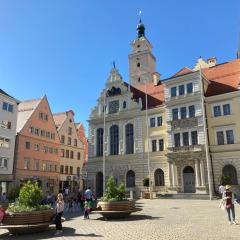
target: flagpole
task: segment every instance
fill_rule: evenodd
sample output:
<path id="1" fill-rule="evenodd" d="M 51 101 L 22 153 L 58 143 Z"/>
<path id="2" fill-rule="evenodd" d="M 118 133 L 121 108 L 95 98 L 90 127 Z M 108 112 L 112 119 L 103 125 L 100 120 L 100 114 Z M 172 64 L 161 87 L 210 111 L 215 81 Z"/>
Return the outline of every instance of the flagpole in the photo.
<path id="1" fill-rule="evenodd" d="M 148 118 L 148 106 L 147 89 L 147 79 L 145 79 L 145 95 L 146 109 L 145 114 L 146 112 L 146 127 L 147 143 L 147 160 L 148 166 L 149 182 L 149 187 L 150 199 L 152 199 L 152 188 L 151 173 L 150 164 L 149 147 L 149 129 L 148 125 L 149 127 Z"/>
<path id="2" fill-rule="evenodd" d="M 105 107 L 106 103 L 106 93 L 104 89 L 104 107 L 103 105 L 104 111 L 103 119 L 104 124 L 103 137 L 103 192 L 105 192 L 105 181 L 106 177 L 105 174 L 106 176 L 105 167 L 105 150 L 106 142 L 105 138 L 106 134 L 105 128 L 106 122 L 106 105 Z"/>
<path id="3" fill-rule="evenodd" d="M 203 117 L 203 121 L 205 137 L 205 151 L 207 166 L 208 183 L 209 185 L 209 197 L 211 201 L 213 197 L 213 191 L 211 181 L 211 174 L 209 158 L 209 151 L 208 138 L 208 134 L 206 124 L 206 116 L 204 100 L 204 88 L 202 78 L 202 71 L 200 66 L 200 81 L 202 93 L 201 95 L 202 105 Z"/>

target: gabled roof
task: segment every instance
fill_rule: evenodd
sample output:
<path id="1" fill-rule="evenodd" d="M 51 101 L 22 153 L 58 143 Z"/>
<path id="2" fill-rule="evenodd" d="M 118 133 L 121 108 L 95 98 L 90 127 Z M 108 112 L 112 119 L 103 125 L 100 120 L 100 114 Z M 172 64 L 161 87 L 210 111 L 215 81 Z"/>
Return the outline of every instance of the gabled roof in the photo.
<path id="1" fill-rule="evenodd" d="M 19 103 L 19 100 L 18 100 L 11 96 L 1 89 L 0 90 L 0 94 L 4 95 L 10 98 L 18 103 Z"/>
<path id="2" fill-rule="evenodd" d="M 148 109 L 154 108 L 159 106 L 163 104 L 164 100 L 163 85 L 154 86 L 154 84 L 147 84 L 147 93 Z M 145 84 L 141 85 L 137 88 L 134 87 L 125 82 L 124 83 L 127 87 L 130 86 L 130 90 L 133 94 L 133 99 L 137 101 L 138 103 L 139 99 L 140 97 L 142 101 L 142 110 L 145 110 L 146 108 L 146 103 L 145 88 Z"/>
<path id="3" fill-rule="evenodd" d="M 43 98 L 39 98 L 41 99 L 35 99 L 23 101 L 19 103 L 18 108 L 17 128 L 17 132 L 20 132 L 28 120 Z"/>
<path id="4" fill-rule="evenodd" d="M 210 96 L 217 95 L 230 92 L 237 91 L 240 81 L 240 59 L 236 59 L 232 61 L 231 61 L 208 68 L 202 69 L 203 73 L 210 82 L 206 94 L 206 96 Z"/>
<path id="5" fill-rule="evenodd" d="M 186 67 L 183 67 L 183 68 L 173 75 L 173 77 L 174 77 L 186 74 L 187 73 L 193 72 L 190 68 Z"/>
<path id="6" fill-rule="evenodd" d="M 57 113 L 53 114 L 53 118 L 56 126 L 58 130 L 60 129 L 62 125 L 65 121 L 67 117 L 67 116 L 66 112 L 60 112 L 62 113 Z"/>

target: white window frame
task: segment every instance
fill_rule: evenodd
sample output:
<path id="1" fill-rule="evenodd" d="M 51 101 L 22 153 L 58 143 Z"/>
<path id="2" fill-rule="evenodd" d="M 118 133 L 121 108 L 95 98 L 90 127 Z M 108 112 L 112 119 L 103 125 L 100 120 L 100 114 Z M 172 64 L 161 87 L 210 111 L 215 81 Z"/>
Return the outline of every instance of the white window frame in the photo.
<path id="1" fill-rule="evenodd" d="M 219 127 L 215 128 L 215 144 L 216 146 L 220 146 L 222 145 L 218 145 L 217 132 L 221 131 L 223 132 L 224 140 L 224 145 L 230 145 L 232 144 L 228 144 L 227 141 L 227 136 L 226 131 L 228 130 L 232 130 L 233 132 L 233 136 L 234 142 L 233 144 L 237 143 L 236 142 L 236 137 L 235 130 L 234 126 L 221 126 L 223 127 Z"/>
<path id="2" fill-rule="evenodd" d="M 150 142 L 149 147 L 150 147 L 149 152 L 153 152 L 152 149 L 152 141 L 155 140 L 156 140 L 156 151 L 154 152 L 164 152 L 166 149 L 166 142 L 163 136 L 160 136 L 156 137 L 150 138 Z M 164 142 L 163 147 L 163 151 L 160 151 L 159 146 L 159 140 L 160 140 L 163 139 L 163 144 Z"/>
<path id="3" fill-rule="evenodd" d="M 218 117 L 222 117 L 229 116 L 233 114 L 232 107 L 232 105 L 230 101 L 223 101 L 225 102 L 220 102 L 212 104 L 211 108 L 212 112 L 212 117 L 214 118 Z M 224 115 L 223 112 L 223 105 L 226 105 L 224 104 L 229 104 L 230 106 L 230 114 L 228 115 Z M 216 106 L 220 106 L 221 114 L 220 116 L 214 116 L 214 107 Z"/>
<path id="4" fill-rule="evenodd" d="M 194 88 L 194 81 L 189 81 L 184 83 L 173 85 L 174 86 L 169 86 L 169 97 L 173 99 L 180 97 L 182 97 L 188 95 L 193 94 L 195 93 Z M 194 90 L 190 93 L 187 93 L 187 84 L 190 84 L 188 83 L 192 83 L 193 89 Z M 179 95 L 179 87 L 180 85 L 184 85 L 184 93 L 183 95 Z M 171 94 L 171 88 L 174 88 L 172 87 L 176 87 L 176 96 L 172 97 Z"/>
<path id="5" fill-rule="evenodd" d="M 195 131 L 197 132 L 197 136 L 198 144 L 200 144 L 199 141 L 199 133 L 198 129 L 196 129 L 192 128 L 192 129 L 185 130 L 173 132 L 172 135 L 172 146 L 175 147 L 175 144 L 174 135 L 179 133 L 180 135 L 180 147 L 181 147 L 185 146 L 183 144 L 183 134 L 184 132 L 188 132 L 189 145 L 187 146 L 195 146 L 192 143 L 191 132 Z"/>
<path id="6" fill-rule="evenodd" d="M 148 122 L 150 130 L 152 128 L 163 127 L 164 125 L 164 119 L 163 114 L 158 114 L 156 115 L 152 115 L 148 117 Z M 157 123 L 157 121 L 158 117 L 162 117 L 162 125 L 158 126 Z M 154 118 L 155 120 L 155 126 L 153 127 L 151 127 L 151 119 Z"/>
<path id="7" fill-rule="evenodd" d="M 8 157 L 0 156 L 0 161 L 1 159 L 0 164 L 0 169 L 2 169 L 7 170 L 9 166 L 9 158 Z M 4 165 L 5 161 L 6 159 L 7 165 L 8 166 L 4 166 L 5 164 Z"/>

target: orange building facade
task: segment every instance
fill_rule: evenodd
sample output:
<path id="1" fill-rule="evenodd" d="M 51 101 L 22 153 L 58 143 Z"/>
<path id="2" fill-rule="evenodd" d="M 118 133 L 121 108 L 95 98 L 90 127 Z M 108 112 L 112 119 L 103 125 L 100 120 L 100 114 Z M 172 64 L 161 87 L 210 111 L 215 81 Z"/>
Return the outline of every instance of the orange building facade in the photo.
<path id="1" fill-rule="evenodd" d="M 42 189 L 44 194 L 50 193 L 57 194 L 59 190 L 59 176 L 60 142 L 58 134 L 48 102 L 46 95 L 40 99 L 21 102 L 18 107 L 17 135 L 16 139 L 14 172 L 15 182 L 18 186 L 29 180 L 38 182 Z"/>

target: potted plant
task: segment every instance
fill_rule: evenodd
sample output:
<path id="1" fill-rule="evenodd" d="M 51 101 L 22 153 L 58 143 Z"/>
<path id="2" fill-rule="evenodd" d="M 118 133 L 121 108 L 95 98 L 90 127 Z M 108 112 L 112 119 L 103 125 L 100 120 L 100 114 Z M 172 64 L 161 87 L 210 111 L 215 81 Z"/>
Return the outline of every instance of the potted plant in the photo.
<path id="1" fill-rule="evenodd" d="M 144 198 L 146 199 L 150 199 L 149 184 L 149 178 L 144 178 L 143 181 L 143 186 L 147 188 L 147 190 L 148 191 L 144 192 Z"/>
<path id="2" fill-rule="evenodd" d="M 6 215 L 4 216 L 3 223 L 10 232 L 14 233 L 34 231 L 40 231 L 46 229 L 51 223 L 55 213 L 53 209 L 48 205 L 41 205 L 41 201 L 43 196 L 42 191 L 39 187 L 37 183 L 31 183 L 29 180 L 20 190 L 19 197 L 16 203 L 10 204 L 6 211 Z"/>
<path id="3" fill-rule="evenodd" d="M 114 218 L 125 217 L 129 215 L 130 213 L 134 211 L 135 207 L 135 202 L 133 201 L 127 200 L 125 194 L 125 187 L 123 183 L 121 183 L 118 187 L 116 184 L 113 178 L 114 177 L 110 177 L 107 182 L 106 187 L 106 191 L 105 191 L 103 196 L 98 204 L 98 209 L 102 215 L 107 218 Z"/>

